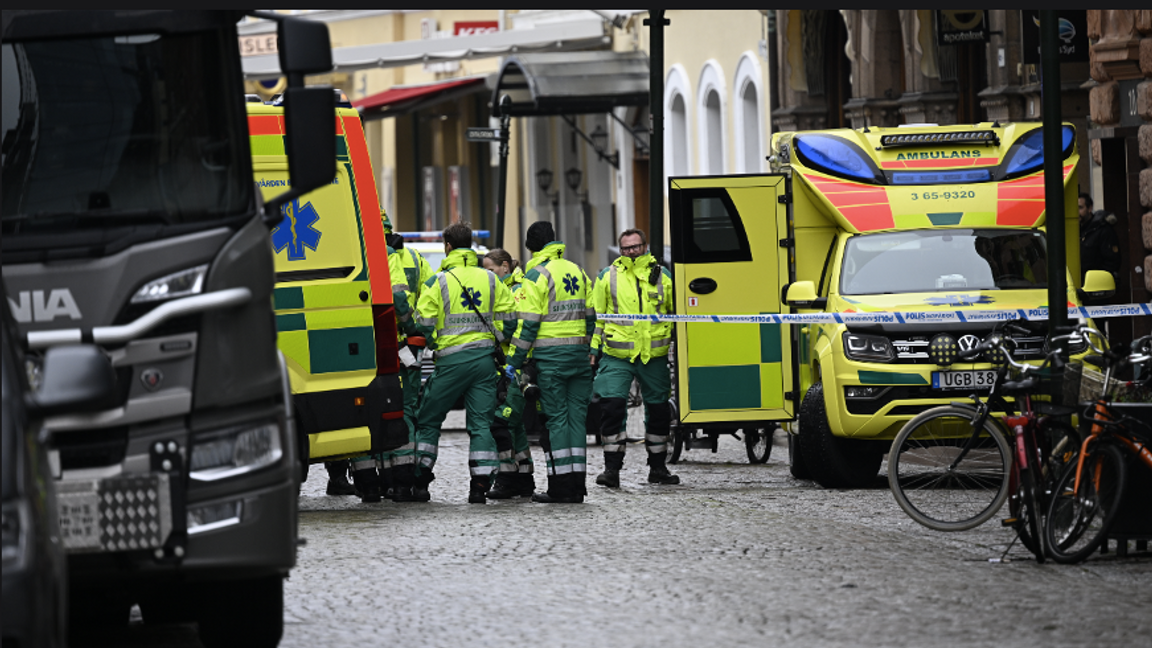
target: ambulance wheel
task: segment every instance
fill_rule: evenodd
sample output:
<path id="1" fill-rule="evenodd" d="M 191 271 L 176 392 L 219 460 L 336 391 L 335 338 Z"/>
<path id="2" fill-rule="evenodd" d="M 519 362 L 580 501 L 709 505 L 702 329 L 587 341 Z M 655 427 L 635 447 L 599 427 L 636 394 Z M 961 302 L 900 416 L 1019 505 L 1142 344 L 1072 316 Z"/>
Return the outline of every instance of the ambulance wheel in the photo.
<path id="1" fill-rule="evenodd" d="M 810 387 L 802 402 L 800 410 L 800 445 L 804 460 L 814 480 L 825 488 L 860 488 L 873 484 L 878 474 L 884 455 L 867 442 L 834 436 L 828 424 L 822 384 L 816 383 Z"/>
<path id="2" fill-rule="evenodd" d="M 205 648 L 232 647 L 242 646 L 246 648 L 275 648 L 279 644 L 283 631 L 283 576 L 275 575 L 262 578 L 222 582 L 203 589 L 198 612 L 199 637 Z"/>
<path id="3" fill-rule="evenodd" d="M 793 477 L 799 479 L 811 479 L 811 473 L 804 460 L 802 451 L 800 447 L 799 437 L 795 434 L 788 434 L 788 449 L 789 455 L 790 471 Z"/>
<path id="4" fill-rule="evenodd" d="M 743 428 L 746 451 L 750 464 L 761 464 L 766 463 L 771 453 L 772 447 L 772 439 L 774 428 L 773 424 L 766 427 L 750 428 Z"/>
<path id="5" fill-rule="evenodd" d="M 671 464 L 675 464 L 679 461 L 683 451 L 685 442 L 685 436 L 686 432 L 680 427 L 673 427 L 670 431 L 671 450 L 668 455 L 667 462 Z"/>

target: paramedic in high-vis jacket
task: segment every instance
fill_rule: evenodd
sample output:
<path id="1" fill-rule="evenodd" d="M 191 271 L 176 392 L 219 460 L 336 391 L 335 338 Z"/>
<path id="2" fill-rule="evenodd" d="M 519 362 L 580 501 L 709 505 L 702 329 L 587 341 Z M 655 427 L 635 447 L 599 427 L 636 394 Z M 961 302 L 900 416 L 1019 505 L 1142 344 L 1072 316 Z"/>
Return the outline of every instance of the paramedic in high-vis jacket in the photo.
<path id="1" fill-rule="evenodd" d="M 548 474 L 547 492 L 533 494 L 532 501 L 544 503 L 582 503 L 586 492 L 586 419 L 591 387 L 592 371 L 588 362 L 590 334 L 595 325 L 595 314 L 590 299 L 590 282 L 585 272 L 576 264 L 565 258 L 566 245 L 555 239 L 554 227 L 547 221 L 539 221 L 528 227 L 524 246 L 534 254 L 527 264 L 523 283 L 515 295 L 518 324 L 512 343 L 513 353 L 509 360 L 508 372 L 520 371 L 530 354 L 537 367 L 543 410 L 547 420 L 548 437 L 542 439 Z"/>
<path id="2" fill-rule="evenodd" d="M 425 384 L 417 419 L 415 442 L 416 457 L 413 496 L 415 501 L 429 501 L 428 485 L 434 480 L 433 469 L 437 459 L 441 425 L 458 397 L 464 396 L 467 430 L 470 436 L 469 461 L 470 482 L 468 502 L 485 504 L 492 479 L 498 468 L 498 451 L 490 429 L 496 402 L 497 383 L 500 369 L 494 359 L 500 341 L 513 332 L 504 330 L 506 323 L 515 321 L 512 293 L 495 274 L 482 268 L 472 245 L 472 231 L 467 224 L 453 223 L 443 231 L 446 255 L 440 271 L 424 284 L 417 306 L 416 326 L 434 349 L 434 371 Z"/>
<path id="3" fill-rule="evenodd" d="M 593 292 L 593 303 L 598 317 L 591 344 L 593 352 L 592 362 L 598 365 L 592 392 L 600 397 L 601 414 L 600 431 L 603 442 L 605 469 L 596 479 L 596 484 L 619 489 L 626 444 L 627 398 L 633 379 L 638 380 L 645 407 L 645 444 L 648 455 L 648 482 L 656 484 L 679 484 L 679 477 L 670 473 L 666 466 L 671 419 L 670 392 L 671 386 L 668 359 L 673 327 L 672 322 L 654 322 L 645 320 L 611 321 L 603 319 L 604 314 L 667 314 L 671 312 L 673 296 L 671 275 L 648 251 L 645 233 L 637 229 L 624 230 L 619 239 L 621 256 L 599 273 Z"/>

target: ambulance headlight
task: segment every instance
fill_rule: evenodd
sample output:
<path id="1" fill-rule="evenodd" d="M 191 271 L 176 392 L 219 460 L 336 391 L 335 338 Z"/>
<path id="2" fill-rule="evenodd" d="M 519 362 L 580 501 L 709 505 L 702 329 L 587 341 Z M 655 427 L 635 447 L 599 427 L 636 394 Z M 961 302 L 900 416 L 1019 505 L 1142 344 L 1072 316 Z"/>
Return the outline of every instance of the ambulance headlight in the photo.
<path id="1" fill-rule="evenodd" d="M 197 435 L 193 440 L 190 461 L 190 478 L 199 481 L 213 481 L 254 471 L 277 463 L 282 455 L 279 426 L 272 422 L 258 426 L 234 428 Z"/>
<path id="2" fill-rule="evenodd" d="M 145 284 L 134 294 L 130 301 L 133 304 L 145 303 L 170 299 L 198 294 L 202 292 L 205 279 L 209 266 L 205 264 L 161 277 Z"/>
<path id="3" fill-rule="evenodd" d="M 889 362 L 895 359 L 895 354 L 891 342 L 887 338 L 880 336 L 865 335 L 845 332 L 843 337 L 845 353 L 848 358 L 855 360 L 875 362 Z"/>

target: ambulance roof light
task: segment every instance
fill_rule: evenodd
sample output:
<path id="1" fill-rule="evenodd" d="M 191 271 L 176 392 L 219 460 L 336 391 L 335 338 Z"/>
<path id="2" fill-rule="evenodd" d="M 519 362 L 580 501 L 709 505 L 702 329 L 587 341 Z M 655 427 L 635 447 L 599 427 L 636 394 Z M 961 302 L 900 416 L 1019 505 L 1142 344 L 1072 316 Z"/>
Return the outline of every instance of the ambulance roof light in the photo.
<path id="1" fill-rule="evenodd" d="M 962 131 L 938 133 L 916 134 L 901 134 L 885 135 L 881 137 L 881 146 L 888 148 L 906 146 L 914 146 L 938 144 L 977 144 L 999 146 L 1000 142 L 998 135 L 992 130 L 974 130 L 972 131 Z"/>
<path id="2" fill-rule="evenodd" d="M 397 232 L 400 236 L 406 240 L 413 239 L 434 239 L 438 240 L 442 239 L 442 231 L 421 231 L 419 232 Z M 473 230 L 473 238 L 487 238 L 491 236 L 490 230 Z"/>

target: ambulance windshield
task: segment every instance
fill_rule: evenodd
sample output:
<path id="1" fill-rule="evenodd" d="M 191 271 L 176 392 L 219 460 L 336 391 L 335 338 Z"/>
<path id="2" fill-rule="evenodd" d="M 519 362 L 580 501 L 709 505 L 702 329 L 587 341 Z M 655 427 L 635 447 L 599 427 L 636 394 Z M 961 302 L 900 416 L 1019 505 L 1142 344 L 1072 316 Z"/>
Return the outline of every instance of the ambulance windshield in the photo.
<path id="1" fill-rule="evenodd" d="M 94 236 L 109 228 L 200 223 L 210 227 L 223 218 L 242 214 L 253 202 L 250 170 L 237 168 L 246 161 L 243 103 L 237 95 L 240 81 L 229 70 L 226 48 L 235 46 L 216 31 L 165 35 L 145 34 L 6 43 L 2 47 L 3 231 L 6 239 L 14 234 L 91 232 Z"/>
<path id="2" fill-rule="evenodd" d="M 848 241 L 843 259 L 840 292 L 846 295 L 886 294 L 953 291 L 958 290 L 999 290 L 1044 289 L 1047 285 L 1047 268 L 1045 238 L 1039 230 L 973 229 L 945 229 L 857 235 Z"/>

